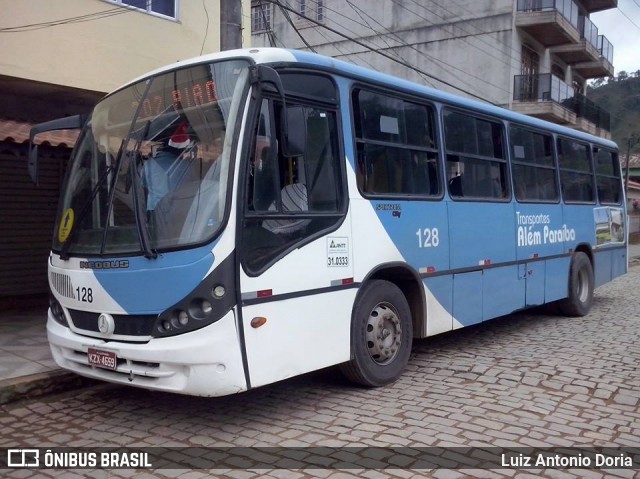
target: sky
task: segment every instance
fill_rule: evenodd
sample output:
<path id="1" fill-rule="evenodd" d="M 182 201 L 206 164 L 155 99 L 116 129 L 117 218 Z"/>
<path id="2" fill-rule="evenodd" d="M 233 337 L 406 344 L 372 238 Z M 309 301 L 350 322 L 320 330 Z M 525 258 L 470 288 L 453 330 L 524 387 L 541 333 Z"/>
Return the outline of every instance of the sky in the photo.
<path id="1" fill-rule="evenodd" d="M 614 51 L 613 64 L 616 76 L 621 70 L 630 73 L 640 70 L 640 0 L 618 0 L 618 7 L 600 12 L 591 14 L 590 18 L 598 29 L 600 35 L 604 35 L 612 43 Z"/>

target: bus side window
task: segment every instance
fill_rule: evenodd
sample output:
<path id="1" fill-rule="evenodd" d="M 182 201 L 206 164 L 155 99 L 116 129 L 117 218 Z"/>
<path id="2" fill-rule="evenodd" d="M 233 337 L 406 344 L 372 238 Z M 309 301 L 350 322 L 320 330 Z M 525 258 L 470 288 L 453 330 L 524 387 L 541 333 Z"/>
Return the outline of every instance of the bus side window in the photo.
<path id="1" fill-rule="evenodd" d="M 507 168 L 503 143 L 503 125 L 498 121 L 481 118 L 455 111 L 445 110 L 444 114 L 445 140 L 449 178 L 448 184 L 450 196 L 454 198 L 501 200 L 506 200 L 508 196 Z"/>
<path id="2" fill-rule="evenodd" d="M 559 198 L 555 163 L 552 146 L 553 142 L 550 135 L 528 130 L 519 126 L 511 125 L 510 130 L 511 156 L 513 168 L 513 180 L 515 193 L 517 201 L 546 202 L 554 202 Z"/>
<path id="3" fill-rule="evenodd" d="M 599 202 L 605 204 L 620 204 L 622 196 L 620 187 L 621 183 L 620 178 L 620 170 L 617 155 L 613 152 L 602 149 L 594 149 L 594 156 L 596 167 L 596 182 Z"/>
<path id="4" fill-rule="evenodd" d="M 463 197 L 462 176 L 463 172 L 461 163 L 458 156 L 454 155 L 447 155 L 448 182 L 448 186 L 449 190 L 451 196 L 456 197 Z"/>
<path id="5" fill-rule="evenodd" d="M 438 166 L 438 148 L 436 142 L 434 111 L 430 106 L 399 97 L 367 90 L 354 90 L 352 97 L 353 117 L 357 148 L 358 167 L 356 172 L 358 187 L 363 194 L 373 196 L 404 196 L 412 195 L 426 197 L 435 197 L 440 195 L 440 170 Z"/>
<path id="6" fill-rule="evenodd" d="M 578 202 L 595 203 L 595 196 L 594 192 L 595 188 L 592 163 L 590 157 L 588 145 L 573 140 L 558 138 L 558 159 L 560 170 L 560 178 L 562 191 L 565 202 Z"/>

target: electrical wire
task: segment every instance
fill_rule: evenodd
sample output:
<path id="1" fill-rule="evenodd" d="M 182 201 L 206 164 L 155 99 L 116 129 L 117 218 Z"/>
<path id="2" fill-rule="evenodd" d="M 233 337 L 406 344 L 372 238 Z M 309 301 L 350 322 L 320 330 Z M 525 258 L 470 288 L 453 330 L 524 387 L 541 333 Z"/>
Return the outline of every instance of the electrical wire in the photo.
<path id="1" fill-rule="evenodd" d="M 318 30 L 318 34 L 322 36 L 328 43 L 325 45 L 330 45 L 331 47 L 336 49 L 344 58 L 344 60 L 350 62 L 348 63 L 356 64 L 352 59 L 348 58 L 349 53 L 346 53 L 321 30 Z M 359 57 L 359 61 L 366 64 L 372 69 L 375 67 L 363 57 Z"/>
<path id="2" fill-rule="evenodd" d="M 487 102 L 486 98 L 463 89 L 451 83 L 438 78 L 402 60 L 396 58 L 380 50 L 371 50 L 381 55 L 410 69 L 442 83 L 446 85 L 484 102 Z M 316 20 L 304 15 L 287 5 L 282 4 L 280 0 L 264 0 L 286 9 L 287 10 L 314 24 L 323 28 L 337 35 L 353 42 L 364 48 L 371 49 L 367 44 L 359 40 L 352 38 L 345 34 Z"/>
<path id="3" fill-rule="evenodd" d="M 402 38 L 398 36 L 400 43 L 410 49 L 415 51 L 417 54 L 426 59 L 444 66 L 443 71 L 456 70 L 463 74 L 463 77 L 455 77 L 458 83 L 465 85 L 470 90 L 475 90 L 477 86 L 466 81 L 462 78 L 469 77 L 474 78 L 480 82 L 484 83 L 488 86 L 505 92 L 510 95 L 510 90 L 506 90 L 499 86 L 489 82 L 485 79 L 468 72 L 461 68 L 451 64 L 441 59 L 422 51 L 413 45 L 407 44 Z M 369 24 L 365 25 L 352 18 L 345 15 L 340 12 L 333 10 L 327 7 L 327 10 L 331 10 L 340 16 L 364 28 L 369 28 Z M 384 34 L 371 28 L 372 31 L 379 37 L 384 37 Z M 392 49 L 391 53 L 395 55 L 403 61 L 398 52 Z M 354 36 L 358 37 L 362 36 L 359 33 L 349 30 Z M 335 24 L 341 26 L 341 24 L 333 19 Z M 461 90 L 468 94 L 468 90 Z M 371 18 L 378 23 L 377 21 L 367 14 Z M 306 0 L 309 1 L 317 1 L 315 0 Z M 383 26 L 388 32 L 387 28 Z"/>
<path id="4" fill-rule="evenodd" d="M 348 56 L 352 55 L 356 55 L 374 70 L 379 69 L 362 59 L 362 54 L 373 52 L 375 53 L 386 49 L 374 43 L 369 39 L 367 40 L 372 44 L 366 46 L 366 50 L 347 53 L 342 52 L 342 55 Z M 384 35 L 373 30 L 376 35 L 376 38 L 380 38 L 384 42 L 387 47 L 387 51 L 398 59 L 403 60 L 399 53 L 394 50 L 394 48 L 389 45 L 384 38 Z M 333 12 L 346 19 L 361 26 L 366 26 L 351 18 L 323 4 L 322 7 L 329 11 Z M 333 23 L 357 37 L 359 36 L 359 34 L 342 24 L 333 19 Z M 420 75 L 425 82 L 431 86 L 434 86 L 428 78 L 423 75 Z M 321 6 L 317 0 L 306 0 L 312 2 L 319 6 Z M 319 32 L 322 30 L 316 30 Z"/>
<path id="5" fill-rule="evenodd" d="M 346 30 L 355 35 L 357 35 L 357 33 L 340 23 L 334 20 L 334 23 L 345 30 Z M 359 55 L 364 52 L 356 52 L 346 54 L 342 52 L 343 55 Z M 323 4 L 322 7 L 330 11 L 334 12 L 339 13 Z M 365 52 L 369 52 L 373 50 L 369 45 Z M 322 35 L 330 44 L 331 42 L 326 35 Z M 374 44 L 371 42 L 375 48 L 382 48 L 378 45 Z M 370 63 L 366 63 L 373 69 L 376 69 Z M 316 5 L 320 6 L 319 2 L 315 0 Z M 352 21 L 354 21 L 348 17 L 340 15 Z M 317 30 L 317 32 L 321 32 L 321 30 Z M 393 53 L 397 55 L 396 52 L 391 52 Z M 291 6 L 287 4 L 291 9 Z M 294 25 L 294 29 L 296 28 Z"/>
<path id="6" fill-rule="evenodd" d="M 447 68 L 457 70 L 466 76 L 475 78 L 479 81 L 484 83 L 490 86 L 504 91 L 510 94 L 510 91 L 488 82 L 484 78 L 478 77 L 468 72 L 445 61 L 427 54 L 421 51 L 415 47 L 407 44 L 401 38 L 400 42 L 404 45 L 413 50 L 423 57 L 446 66 Z M 466 81 L 460 77 L 456 77 L 456 80 L 466 86 L 469 90 L 461 89 L 463 88 L 453 87 L 458 90 L 478 98 L 479 96 L 468 91 L 473 90 L 478 87 Z M 335 13 L 339 16 L 364 28 L 369 28 L 369 26 L 359 22 L 350 17 L 328 7 L 324 8 Z M 356 37 L 361 37 L 361 34 L 346 27 L 333 19 L 335 24 L 348 31 Z M 400 64 L 408 63 L 392 48 L 388 54 L 393 55 L 398 59 Z M 446 81 L 432 76 L 430 77 L 445 85 L 450 86 L 452 85 Z M 374 44 L 376 53 L 385 50 L 385 48 Z M 377 38 L 385 36 L 374 29 L 371 29 Z M 426 80 L 425 76 L 421 74 L 421 77 Z M 313 2 L 318 0 L 306 0 Z M 487 101 L 486 98 L 482 97 L 483 100 Z M 353 41 L 353 38 L 348 38 Z M 367 48 L 371 50 L 370 46 Z M 495 104 L 495 102 L 489 102 Z"/>
<path id="7" fill-rule="evenodd" d="M 387 32 L 398 39 L 402 43 L 407 46 L 409 46 L 398 35 L 385 27 L 376 20 L 371 17 L 363 11 L 358 7 L 353 4 L 350 0 L 345 0 L 350 7 L 361 19 L 372 31 L 377 32 L 366 19 L 363 14 L 370 18 L 379 25 L 383 27 Z M 386 35 L 380 34 L 380 38 L 387 46 L 389 51 L 393 51 L 393 47 L 385 39 Z M 422 75 L 421 76 L 423 79 L 430 87 L 436 87 L 435 86 L 430 79 Z"/>
<path id="8" fill-rule="evenodd" d="M 625 12 L 618 6 L 617 8 L 623 16 L 627 18 L 628 21 L 636 27 L 636 29 L 640 30 L 640 28 Z"/>
<path id="9" fill-rule="evenodd" d="M 271 23 L 267 21 L 266 15 L 263 2 L 259 0 L 259 4 L 256 8 L 260 8 L 260 15 L 261 15 L 267 36 L 269 38 L 269 42 L 272 47 L 276 46 L 275 38 L 275 34 L 272 30 Z M 270 17 L 273 18 L 273 15 L 270 11 Z"/>
<path id="10" fill-rule="evenodd" d="M 208 11 L 206 7 L 206 1 L 202 0 L 203 7 L 206 15 L 206 23 L 205 34 L 203 40 L 202 46 L 200 51 L 200 55 L 202 55 L 208 34 L 209 28 L 209 16 Z"/>
<path id="11" fill-rule="evenodd" d="M 475 33 L 465 28 L 459 24 L 450 26 L 451 30 L 447 31 L 456 39 L 460 39 L 472 48 L 477 50 L 505 65 L 510 68 L 515 67 L 519 68 L 520 64 L 513 59 L 510 55 L 507 62 L 503 57 L 494 55 L 495 45 L 488 42 L 478 35 L 486 35 L 494 32 L 486 32 L 477 27 L 470 22 L 466 22 L 467 25 L 476 29 Z M 446 18 L 414 0 L 408 0 L 417 6 L 423 9 L 430 14 L 442 20 L 446 24 L 437 24 L 419 13 L 409 8 L 402 2 L 395 0 L 390 0 L 395 4 L 412 14 L 426 21 L 428 24 L 442 28 L 446 30 L 449 26 Z M 469 42 L 467 38 L 456 33 L 454 28 L 456 28 L 468 36 L 473 37 L 479 42 L 489 46 L 489 51 L 481 48 L 477 45 Z M 435 1 L 431 2 L 453 16 L 460 16 Z M 506 48 L 519 55 L 521 53 L 505 43 L 497 41 L 506 47 Z M 468 13 L 475 14 L 469 10 L 465 9 Z"/>
<path id="12" fill-rule="evenodd" d="M 0 28 L 0 33 L 19 33 L 43 29 L 63 25 L 92 21 L 137 11 L 143 8 L 132 5 L 133 1 L 128 4 L 115 4 L 115 8 L 94 13 L 45 22 L 9 27 Z M 146 6 L 146 0 L 136 0 L 136 3 Z"/>
<path id="13" fill-rule="evenodd" d="M 280 9 L 283 15 L 287 21 L 291 26 L 296 33 L 303 42 L 312 52 L 317 53 L 316 51 L 307 41 L 295 25 L 289 14 L 289 12 L 285 10 L 280 5 Z"/>

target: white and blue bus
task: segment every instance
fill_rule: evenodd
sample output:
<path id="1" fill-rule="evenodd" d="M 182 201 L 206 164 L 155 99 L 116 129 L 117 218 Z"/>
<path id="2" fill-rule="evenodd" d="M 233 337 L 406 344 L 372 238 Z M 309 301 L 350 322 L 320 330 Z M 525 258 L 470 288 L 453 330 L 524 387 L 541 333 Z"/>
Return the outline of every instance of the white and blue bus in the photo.
<path id="1" fill-rule="evenodd" d="M 51 300 L 46 330 L 56 364 L 86 377 L 151 389 L 206 396 L 236 393 L 337 364 L 351 380 L 367 386 L 381 386 L 398 379 L 407 363 L 413 341 L 554 301 L 565 315 L 587 315 L 595 288 L 627 272 L 626 213 L 617 148 L 611 141 L 307 52 L 262 48 L 207 55 L 156 70 L 106 96 L 88 117 L 72 117 L 33 127 L 32 136 L 47 130 L 82 127 L 64 180 L 48 266 Z M 37 178 L 37 150 L 33 149 L 28 160 L 32 177 Z"/>

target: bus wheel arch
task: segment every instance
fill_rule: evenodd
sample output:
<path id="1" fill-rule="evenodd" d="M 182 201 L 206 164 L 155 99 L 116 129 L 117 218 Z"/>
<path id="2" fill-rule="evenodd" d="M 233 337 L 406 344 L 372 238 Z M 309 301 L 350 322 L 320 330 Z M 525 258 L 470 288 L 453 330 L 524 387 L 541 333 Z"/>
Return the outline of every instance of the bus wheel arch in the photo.
<path id="1" fill-rule="evenodd" d="M 572 257 L 569 271 L 568 286 L 568 296 L 558 303 L 561 312 L 565 315 L 573 317 L 585 316 L 591 308 L 595 286 L 593 257 L 591 249 L 587 246 L 583 245 L 579 245 L 574 252 Z"/>
<path id="2" fill-rule="evenodd" d="M 413 326 L 413 334 L 414 338 L 419 338 L 424 337 L 423 331 L 426 331 L 426 297 L 423 283 L 418 273 L 412 268 L 404 263 L 388 263 L 379 266 L 368 274 L 363 283 L 373 280 L 386 280 L 396 285 L 403 293 L 410 307 Z"/>
<path id="3" fill-rule="evenodd" d="M 363 283 L 356 297 L 351 320 L 351 360 L 339 366 L 347 378 L 356 383 L 370 387 L 383 386 L 398 379 L 406 367 L 411 351 L 415 325 L 413 319 L 415 315 L 417 287 L 410 271 L 392 266 L 390 269 L 373 272 Z"/>

